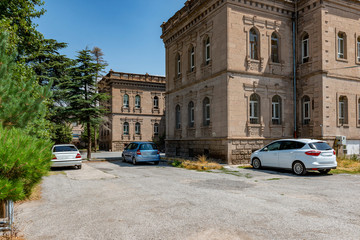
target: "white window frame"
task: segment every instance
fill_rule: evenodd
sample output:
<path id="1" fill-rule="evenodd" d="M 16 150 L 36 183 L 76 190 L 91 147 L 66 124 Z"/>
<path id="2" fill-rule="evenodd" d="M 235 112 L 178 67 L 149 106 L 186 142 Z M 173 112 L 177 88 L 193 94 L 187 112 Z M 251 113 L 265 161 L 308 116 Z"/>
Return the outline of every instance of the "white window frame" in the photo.
<path id="1" fill-rule="evenodd" d="M 177 56 L 177 76 L 179 77 L 181 74 L 181 57 L 179 53 Z"/>
<path id="2" fill-rule="evenodd" d="M 128 108 L 129 106 L 129 95 L 127 94 L 126 93 L 123 97 L 123 107 Z"/>
<path id="3" fill-rule="evenodd" d="M 154 126 L 154 135 L 158 135 L 159 133 L 159 127 L 158 123 L 155 123 Z"/>
<path id="4" fill-rule="evenodd" d="M 345 42 L 344 33 L 339 32 L 337 37 L 338 41 L 338 58 L 343 59 L 345 59 Z M 340 37 L 341 34 L 344 37 Z"/>
<path id="5" fill-rule="evenodd" d="M 357 61 L 360 62 L 360 37 L 358 37 L 357 42 Z"/>
<path id="6" fill-rule="evenodd" d="M 140 108 L 141 106 L 141 97 L 138 95 L 136 95 L 135 98 L 135 108 Z"/>
<path id="7" fill-rule="evenodd" d="M 136 124 L 135 122 L 135 133 L 136 135 L 140 135 L 141 133 L 141 125 L 138 121 Z"/>
<path id="8" fill-rule="evenodd" d="M 275 120 L 276 121 L 279 123 L 276 123 L 277 125 L 281 124 L 280 111 L 281 113 L 280 108 L 280 102 L 272 102 L 272 121 L 273 125 Z"/>
<path id="9" fill-rule="evenodd" d="M 311 113 L 310 109 L 311 105 L 311 100 L 307 101 L 303 101 L 303 124 L 307 124 L 306 125 L 310 122 L 311 118 Z"/>
<path id="10" fill-rule="evenodd" d="M 211 48 L 210 37 L 207 37 L 205 41 L 205 61 L 207 66 L 210 62 L 211 58 L 211 54 L 210 50 L 211 52 L 210 46 Z"/>
<path id="11" fill-rule="evenodd" d="M 249 44 L 250 58 L 256 60 L 260 59 L 259 58 L 259 36 L 258 32 L 254 29 L 252 28 L 249 33 L 249 40 L 250 38 Z M 252 31 L 254 31 L 254 34 L 252 34 Z"/>
<path id="12" fill-rule="evenodd" d="M 159 99 L 156 95 L 153 100 L 153 107 L 155 108 L 159 108 Z"/>
<path id="13" fill-rule="evenodd" d="M 304 63 L 308 62 L 309 58 L 309 37 L 308 34 L 306 39 L 303 38 L 302 41 L 302 63 Z M 305 50 L 305 46 L 306 44 L 306 48 Z"/>
<path id="14" fill-rule="evenodd" d="M 190 52 L 190 71 L 193 72 L 194 72 L 195 66 L 195 49 L 192 45 Z"/>
<path id="15" fill-rule="evenodd" d="M 259 122 L 259 120 L 258 111 L 255 111 L 255 109 L 258 109 L 259 105 L 259 101 L 257 100 L 253 101 L 255 100 L 250 100 L 250 114 L 249 119 L 250 117 L 250 123 L 258 124 Z"/>
<path id="16" fill-rule="evenodd" d="M 123 127 L 123 135 L 129 135 L 129 123 L 128 122 L 124 122 Z"/>

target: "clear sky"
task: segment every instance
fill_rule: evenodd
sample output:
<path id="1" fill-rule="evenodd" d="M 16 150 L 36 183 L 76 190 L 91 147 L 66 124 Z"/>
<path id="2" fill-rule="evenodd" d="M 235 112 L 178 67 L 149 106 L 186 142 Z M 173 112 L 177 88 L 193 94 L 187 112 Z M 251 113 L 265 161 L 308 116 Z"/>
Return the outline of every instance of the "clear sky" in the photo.
<path id="1" fill-rule="evenodd" d="M 96 46 L 102 49 L 104 54 L 104 58 L 109 64 L 106 71 L 112 70 L 116 71 L 143 74 L 148 73 L 154 75 L 165 75 L 165 49 L 162 41 L 160 24 L 167 20 L 183 7 L 186 0 L 85 0 L 45 0 L 44 8 L 48 11 L 41 18 L 34 21 L 39 25 L 38 30 L 43 33 L 45 37 L 55 39 L 60 42 L 65 42 L 69 44 L 67 48 L 62 53 L 72 58 L 76 57 L 76 52 L 87 47 L 91 49 Z"/>

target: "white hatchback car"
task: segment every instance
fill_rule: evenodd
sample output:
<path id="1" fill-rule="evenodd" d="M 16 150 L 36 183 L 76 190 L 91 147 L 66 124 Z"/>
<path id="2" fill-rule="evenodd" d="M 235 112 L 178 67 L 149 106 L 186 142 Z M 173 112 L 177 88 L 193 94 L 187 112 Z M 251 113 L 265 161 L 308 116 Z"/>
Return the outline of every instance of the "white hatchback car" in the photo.
<path id="1" fill-rule="evenodd" d="M 304 175 L 309 170 L 315 170 L 326 175 L 331 169 L 336 169 L 337 165 L 336 157 L 336 153 L 325 141 L 310 139 L 281 139 L 273 142 L 261 149 L 256 151 L 251 154 L 251 164 L 256 170 L 262 167 L 269 167 L 291 169 L 296 175 Z"/>
<path id="2" fill-rule="evenodd" d="M 52 167 L 64 167 L 73 166 L 79 168 L 77 169 L 81 169 L 82 165 L 82 158 L 80 153 L 78 149 L 74 145 L 70 144 L 58 144 L 53 146 L 52 150 L 53 156 L 52 163 Z"/>

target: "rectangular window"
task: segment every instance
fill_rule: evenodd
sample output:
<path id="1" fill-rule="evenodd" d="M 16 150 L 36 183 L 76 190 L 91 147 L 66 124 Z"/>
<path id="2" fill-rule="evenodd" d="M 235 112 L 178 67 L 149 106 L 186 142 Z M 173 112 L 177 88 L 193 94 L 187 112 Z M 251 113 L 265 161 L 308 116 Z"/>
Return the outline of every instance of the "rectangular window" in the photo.
<path id="1" fill-rule="evenodd" d="M 345 103 L 343 102 L 339 102 L 339 122 L 340 124 L 344 124 L 345 120 Z"/>
<path id="2" fill-rule="evenodd" d="M 338 37 L 338 58 L 339 58 L 343 59 L 344 57 L 344 39 L 340 37 Z"/>
<path id="3" fill-rule="evenodd" d="M 309 52 L 308 43 L 308 39 L 304 39 L 302 42 L 302 62 L 304 63 L 308 62 L 309 58 Z"/>
<path id="4" fill-rule="evenodd" d="M 280 124 L 280 104 L 277 102 L 273 102 L 272 105 L 272 124 Z"/>
<path id="5" fill-rule="evenodd" d="M 194 51 L 191 52 L 190 63 L 190 71 L 193 72 L 195 68 L 195 55 Z"/>
<path id="6" fill-rule="evenodd" d="M 358 123 L 360 126 L 360 98 L 358 101 Z"/>
<path id="7" fill-rule="evenodd" d="M 360 41 L 358 41 L 357 44 L 357 61 L 360 62 Z"/>
<path id="8" fill-rule="evenodd" d="M 303 107 L 303 122 L 305 125 L 309 124 L 310 120 L 310 102 L 304 102 Z"/>
<path id="9" fill-rule="evenodd" d="M 254 124 L 258 124 L 259 123 L 258 118 L 258 102 L 256 101 L 250 101 L 250 123 Z"/>
<path id="10" fill-rule="evenodd" d="M 193 127 L 194 125 L 194 108 L 193 106 L 190 110 L 190 127 Z"/>

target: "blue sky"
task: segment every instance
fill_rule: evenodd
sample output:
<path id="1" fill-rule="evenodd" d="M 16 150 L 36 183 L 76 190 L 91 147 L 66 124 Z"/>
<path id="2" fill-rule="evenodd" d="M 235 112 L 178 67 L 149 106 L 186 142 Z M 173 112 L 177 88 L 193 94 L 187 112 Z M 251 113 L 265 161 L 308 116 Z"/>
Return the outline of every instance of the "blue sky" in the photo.
<path id="1" fill-rule="evenodd" d="M 108 0 L 104 1 L 96 0 L 46 0 L 44 7 L 47 11 L 41 18 L 34 21 L 39 25 L 38 30 L 43 33 L 46 38 L 53 38 L 60 42 L 65 42 L 70 45 L 62 53 L 72 58 L 76 57 L 76 52 L 87 47 L 91 49 L 96 46 L 102 49 L 104 53 L 104 58 L 108 63 L 107 72 L 111 69 L 115 71 L 143 74 L 147 73 L 155 75 L 165 75 L 165 49 L 161 38 L 160 40 L 161 30 L 160 25 L 176 13 L 179 9 L 183 7 L 186 0 Z"/>

